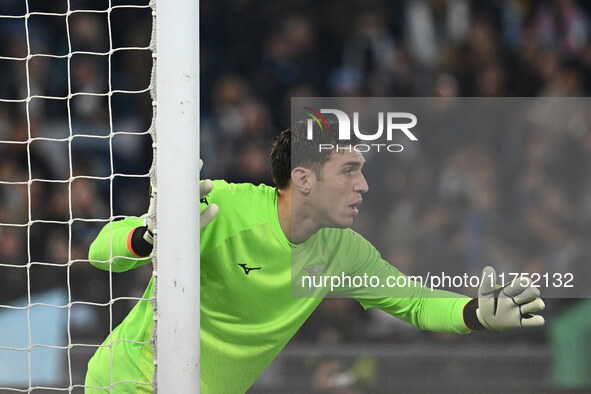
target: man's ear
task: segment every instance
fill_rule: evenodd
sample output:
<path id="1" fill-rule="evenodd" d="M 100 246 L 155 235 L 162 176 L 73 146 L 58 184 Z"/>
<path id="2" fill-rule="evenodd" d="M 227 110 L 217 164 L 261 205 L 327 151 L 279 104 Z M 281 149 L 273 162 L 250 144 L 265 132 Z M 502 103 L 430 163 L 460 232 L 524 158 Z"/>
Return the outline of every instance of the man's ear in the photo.
<path id="1" fill-rule="evenodd" d="M 292 170 L 291 175 L 292 187 L 297 190 L 305 194 L 309 193 L 311 189 L 311 183 L 315 177 L 313 172 L 309 169 L 302 167 L 297 167 Z"/>

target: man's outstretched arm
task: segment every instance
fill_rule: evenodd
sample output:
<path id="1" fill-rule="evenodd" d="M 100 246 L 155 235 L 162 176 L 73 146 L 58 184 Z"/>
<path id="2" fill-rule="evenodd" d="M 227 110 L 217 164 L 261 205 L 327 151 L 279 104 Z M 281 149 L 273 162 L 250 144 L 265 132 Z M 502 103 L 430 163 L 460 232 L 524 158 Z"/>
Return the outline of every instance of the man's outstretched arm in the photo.
<path id="1" fill-rule="evenodd" d="M 148 213 L 142 218 L 129 218 L 109 223 L 104 227 L 90 247 L 89 254 L 89 260 L 95 267 L 116 272 L 123 272 L 151 262 L 150 254 L 153 248 L 153 238 L 155 210 L 156 189 L 150 186 L 150 201 Z M 208 204 L 206 198 L 213 189 L 213 184 L 211 180 L 207 179 L 200 182 L 200 200 L 204 201 L 206 205 L 200 214 L 200 224 L 201 230 L 214 219 L 220 210 L 216 204 Z M 203 164 L 201 160 L 200 171 Z"/>
<path id="2" fill-rule="evenodd" d="M 342 260 L 349 263 L 345 266 L 355 268 L 346 273 L 352 276 L 379 277 L 383 286 L 365 288 L 343 289 L 340 294 L 351 296 L 358 300 L 364 308 L 379 308 L 424 330 L 443 332 L 465 333 L 482 329 L 501 330 L 523 327 L 537 327 L 544 324 L 543 316 L 533 315 L 544 308 L 544 304 L 540 297 L 539 289 L 533 287 L 530 278 L 518 277 L 509 285 L 499 289 L 496 283 L 497 277 L 493 267 L 484 268 L 477 298 L 472 299 L 464 295 L 427 287 L 405 275 L 380 257 L 379 252 L 359 234 L 354 233 L 346 244 L 348 248 L 342 248 Z M 405 277 L 401 281 L 397 280 L 392 282 L 406 284 L 401 287 L 383 287 L 389 278 Z"/>
<path id="3" fill-rule="evenodd" d="M 500 288 L 496 284 L 496 275 L 493 267 L 486 267 L 483 272 L 477 298 L 471 299 L 465 296 L 441 290 L 432 290 L 412 283 L 408 288 L 399 290 L 406 293 L 402 298 L 358 299 L 365 308 L 377 307 L 422 329 L 431 331 L 464 333 L 486 329 L 501 331 L 524 327 L 538 327 L 544 324 L 543 316 L 534 314 L 544 309 L 544 304 L 540 297 L 540 293 L 538 289 L 532 286 L 531 280 L 527 278 L 517 278 L 508 285 Z"/>

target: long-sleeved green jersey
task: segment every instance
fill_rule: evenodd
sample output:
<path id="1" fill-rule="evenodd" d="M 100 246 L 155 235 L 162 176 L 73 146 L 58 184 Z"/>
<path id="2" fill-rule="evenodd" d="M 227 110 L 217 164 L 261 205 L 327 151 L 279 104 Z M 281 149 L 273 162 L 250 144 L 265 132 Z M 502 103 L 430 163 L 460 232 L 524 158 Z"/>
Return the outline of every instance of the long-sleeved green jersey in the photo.
<path id="1" fill-rule="evenodd" d="M 310 288 L 309 283 L 301 280 L 303 275 L 367 275 L 383 278 L 404 275 L 384 261 L 373 246 L 362 237 L 349 229 L 322 229 L 301 245 L 291 245 L 283 232 L 278 221 L 276 189 L 264 185 L 230 184 L 224 181 L 214 181 L 214 188 L 208 199 L 220 206 L 220 212 L 214 221 L 201 231 L 201 391 L 207 393 L 233 393 L 246 391 L 266 368 L 320 303 L 327 289 Z M 97 351 L 89 363 L 86 385 L 114 388 L 113 392 L 150 391 L 153 372 L 153 355 L 150 340 L 153 323 L 153 312 L 150 300 L 153 294 L 153 280 L 151 280 L 143 298 Z M 366 308 L 379 308 L 420 328 L 433 331 L 465 333 L 469 332 L 463 320 L 462 311 L 469 299 L 459 295 L 414 286 L 391 289 L 391 296 L 385 296 L 383 287 L 378 294 L 366 288 L 335 289 L 335 293 L 345 294 L 356 299 Z M 91 246 L 89 256 L 91 263 L 99 268 L 119 272 L 150 262 L 150 258 L 137 258 L 130 248 L 128 239 L 133 228 L 143 225 L 143 219 L 129 218 L 105 226 Z"/>

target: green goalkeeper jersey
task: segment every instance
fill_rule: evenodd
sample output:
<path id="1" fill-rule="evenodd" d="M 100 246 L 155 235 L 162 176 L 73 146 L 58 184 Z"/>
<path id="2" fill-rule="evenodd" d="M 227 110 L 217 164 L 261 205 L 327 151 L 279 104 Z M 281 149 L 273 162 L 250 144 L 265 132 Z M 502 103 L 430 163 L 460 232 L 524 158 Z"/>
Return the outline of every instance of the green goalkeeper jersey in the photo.
<path id="1" fill-rule="evenodd" d="M 201 231 L 201 390 L 206 393 L 233 393 L 246 391 L 277 355 L 319 304 L 330 289 L 313 285 L 302 280 L 303 275 L 328 275 L 375 276 L 383 278 L 403 275 L 384 260 L 369 242 L 349 229 L 322 229 L 303 244 L 295 246 L 290 243 L 281 229 L 278 218 L 276 189 L 264 185 L 232 184 L 217 180 L 208 200 L 220 206 L 220 212 L 214 221 Z M 153 294 L 153 278 L 143 297 L 126 318 L 110 335 L 89 362 L 86 386 L 113 387 L 113 392 L 150 392 L 153 372 L 153 355 L 150 340 L 153 324 L 153 312 L 150 300 Z M 393 288 L 387 297 L 364 287 L 333 288 L 334 293 L 348 295 L 358 300 L 364 308 L 379 308 L 422 329 L 443 332 L 468 333 L 462 314 L 467 297 L 441 291 L 432 292 L 424 287 Z M 130 249 L 128 238 L 133 228 L 143 225 L 143 219 L 129 218 L 106 225 L 91 246 L 89 256 L 92 264 L 102 269 L 120 272 L 151 262 L 150 258 L 138 258 Z"/>

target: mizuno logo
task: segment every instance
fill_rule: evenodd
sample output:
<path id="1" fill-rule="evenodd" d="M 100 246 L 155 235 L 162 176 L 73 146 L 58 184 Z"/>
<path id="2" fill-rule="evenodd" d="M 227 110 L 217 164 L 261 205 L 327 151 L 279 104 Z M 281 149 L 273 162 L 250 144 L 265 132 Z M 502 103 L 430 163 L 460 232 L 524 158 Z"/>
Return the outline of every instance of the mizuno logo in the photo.
<path id="1" fill-rule="evenodd" d="M 258 267 L 250 268 L 245 265 L 247 264 L 239 264 L 241 263 L 237 264 L 243 268 L 246 275 L 248 275 L 250 271 L 255 270 L 259 270 L 263 267 Z"/>

